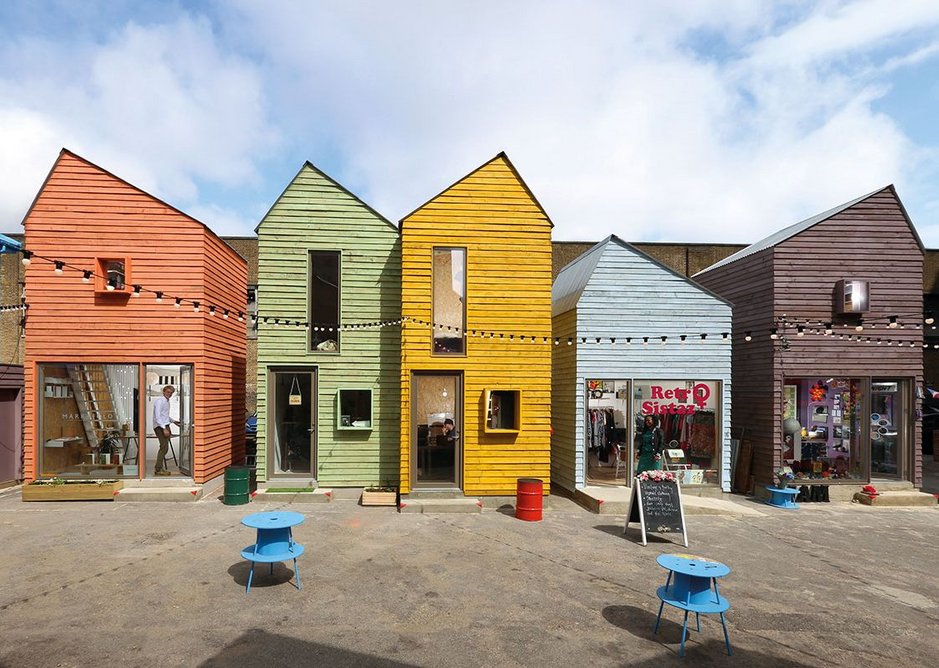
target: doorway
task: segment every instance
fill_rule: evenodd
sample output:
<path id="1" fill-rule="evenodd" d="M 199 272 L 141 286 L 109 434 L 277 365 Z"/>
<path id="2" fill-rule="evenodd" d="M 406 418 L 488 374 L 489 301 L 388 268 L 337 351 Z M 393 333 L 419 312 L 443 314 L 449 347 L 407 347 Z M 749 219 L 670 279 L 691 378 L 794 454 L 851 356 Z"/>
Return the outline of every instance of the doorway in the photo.
<path id="1" fill-rule="evenodd" d="M 193 447 L 194 428 L 193 419 L 193 365 L 165 364 L 151 364 L 145 366 L 145 389 L 146 413 L 145 428 L 140 431 L 146 435 L 143 453 L 144 477 L 153 478 L 157 469 L 157 460 L 160 453 L 160 443 L 154 429 L 154 405 L 157 399 L 163 397 L 165 387 L 173 387 L 173 392 L 169 400 L 170 430 L 171 434 L 161 470 L 168 471 L 170 477 L 192 477 Z M 129 453 L 135 451 L 134 444 L 125 448 Z"/>
<path id="2" fill-rule="evenodd" d="M 412 377 L 412 403 L 411 428 L 412 438 L 411 459 L 412 477 L 415 488 L 461 488 L 462 435 L 464 427 L 462 397 L 462 373 L 414 373 Z"/>
<path id="3" fill-rule="evenodd" d="M 623 379 L 588 379 L 586 383 L 585 450 L 585 478 L 588 485 L 621 485 L 632 480 L 633 455 L 631 451 L 630 406 L 630 381 Z"/>
<path id="4" fill-rule="evenodd" d="M 904 472 L 905 453 L 909 452 L 909 427 L 906 417 L 909 413 L 907 409 L 909 399 L 906 381 L 886 379 L 872 379 L 871 386 L 870 441 L 870 462 L 872 478 L 900 478 Z"/>
<path id="5" fill-rule="evenodd" d="M 267 444 L 268 466 L 270 474 L 277 477 L 312 477 L 316 467 L 317 370 L 310 367 L 271 369 L 268 380 L 268 415 Z"/>

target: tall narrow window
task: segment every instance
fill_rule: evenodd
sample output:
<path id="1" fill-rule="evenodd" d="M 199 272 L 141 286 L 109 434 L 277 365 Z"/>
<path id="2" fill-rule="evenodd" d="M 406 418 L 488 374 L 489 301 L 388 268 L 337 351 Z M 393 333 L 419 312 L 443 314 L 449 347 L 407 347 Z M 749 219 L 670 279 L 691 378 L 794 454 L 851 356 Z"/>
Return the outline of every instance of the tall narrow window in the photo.
<path id="1" fill-rule="evenodd" d="M 310 306 L 309 323 L 310 327 L 311 349 L 315 351 L 339 352 L 340 300 L 340 253 L 336 251 L 310 251 L 309 302 Z"/>
<path id="2" fill-rule="evenodd" d="M 466 250 L 461 248 L 434 248 L 433 256 L 433 352 L 441 354 L 463 354 L 465 350 L 464 336 L 465 324 L 465 286 Z"/>
<path id="3" fill-rule="evenodd" d="M 247 339 L 258 339 L 258 324 L 257 320 L 258 308 L 257 296 L 258 288 L 257 284 L 250 284 L 247 289 Z"/>

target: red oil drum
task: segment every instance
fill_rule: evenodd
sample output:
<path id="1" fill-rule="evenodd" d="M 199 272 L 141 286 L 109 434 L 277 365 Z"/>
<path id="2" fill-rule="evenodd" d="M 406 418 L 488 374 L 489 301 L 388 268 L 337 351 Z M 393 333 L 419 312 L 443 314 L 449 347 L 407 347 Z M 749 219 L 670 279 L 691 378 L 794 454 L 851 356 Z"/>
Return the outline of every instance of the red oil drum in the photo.
<path id="1" fill-rule="evenodd" d="M 527 478 L 522 478 L 517 480 L 516 518 L 527 521 L 542 521 L 543 492 L 543 481 L 539 479 Z"/>

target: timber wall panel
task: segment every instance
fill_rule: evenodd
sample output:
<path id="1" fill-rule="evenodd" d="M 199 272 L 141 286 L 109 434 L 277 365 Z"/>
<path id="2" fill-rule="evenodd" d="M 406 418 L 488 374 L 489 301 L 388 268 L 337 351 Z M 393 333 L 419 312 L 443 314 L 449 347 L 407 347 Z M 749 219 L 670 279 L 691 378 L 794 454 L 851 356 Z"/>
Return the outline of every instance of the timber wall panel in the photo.
<path id="1" fill-rule="evenodd" d="M 339 354 L 309 351 L 309 333 L 302 328 L 274 326 L 260 322 L 258 340 L 258 477 L 265 480 L 269 464 L 266 453 L 268 422 L 267 374 L 270 368 L 281 366 L 316 366 L 318 376 L 317 437 L 318 483 L 334 486 L 362 486 L 398 483 L 400 331 L 397 326 L 341 332 Z M 386 322 L 400 319 L 400 240 L 397 228 L 308 162 L 292 181 L 259 226 L 259 308 L 263 313 L 303 322 L 308 320 L 308 292 L 309 250 L 341 251 L 341 321 L 345 323 Z M 336 396 L 338 389 L 372 389 L 373 410 L 371 431 L 336 429 Z"/>
<path id="2" fill-rule="evenodd" d="M 27 298 L 31 305 L 27 323 L 26 374 L 25 476 L 34 479 L 38 438 L 36 431 L 36 366 L 45 362 L 155 363 L 194 364 L 194 481 L 203 482 L 231 463 L 232 437 L 232 394 L 243 396 L 243 389 L 232 389 L 231 368 L 223 382 L 212 375 L 225 372 L 206 351 L 209 346 L 231 358 L 244 358 L 244 327 L 235 317 L 208 330 L 206 312 L 194 313 L 190 305 L 175 310 L 172 297 L 179 296 L 208 304 L 206 257 L 224 265 L 217 282 L 232 284 L 218 293 L 218 300 L 239 293 L 237 304 L 244 304 L 246 263 L 199 222 L 68 151 L 63 150 L 24 221 L 28 248 L 39 256 L 61 260 L 71 267 L 58 276 L 51 263 L 35 260 L 26 270 Z M 96 295 L 94 282 L 83 283 L 80 269 L 96 270 L 95 258 L 131 258 L 127 283 L 165 292 L 163 304 L 156 303 L 152 292 L 138 298 L 116 294 Z M 206 388 L 226 394 L 225 398 L 205 397 Z M 219 417 L 214 401 L 227 405 L 227 414 Z M 141 416 L 142 429 L 149 429 L 149 416 Z M 217 425 L 228 422 L 227 430 Z"/>
<path id="3" fill-rule="evenodd" d="M 699 282 L 735 303 L 735 343 L 748 330 L 755 332 L 751 344 L 735 345 L 733 375 L 735 412 L 734 425 L 755 444 L 754 469 L 759 484 L 770 484 L 774 467 L 781 465 L 781 427 L 777 407 L 781 406 L 783 378 L 819 376 L 905 378 L 917 385 L 922 383 L 922 330 L 912 327 L 890 330 L 883 327 L 888 315 L 908 316 L 910 324 L 922 322 L 923 254 L 893 188 L 886 188 L 772 247 L 696 277 Z M 904 342 L 903 347 L 872 344 L 808 333 L 799 338 L 793 330 L 783 332 L 791 347 L 785 351 L 766 336 L 776 317 L 834 323 L 836 331 L 854 334 L 855 317 L 833 317 L 833 286 L 838 279 L 869 279 L 871 292 L 869 318 L 880 320 L 877 329 L 866 328 L 862 336 L 882 337 Z M 920 429 L 917 423 L 913 430 L 913 469 L 910 476 L 917 486 L 921 481 Z"/>
<path id="4" fill-rule="evenodd" d="M 410 376 L 413 371 L 457 371 L 463 373 L 463 415 L 458 426 L 463 436 L 463 492 L 476 495 L 514 494 L 518 477 L 542 478 L 547 493 L 550 483 L 551 360 L 551 292 L 552 272 L 551 223 L 505 157 L 500 155 L 425 204 L 402 221 L 402 316 L 432 322 L 432 252 L 434 247 L 466 247 L 466 329 L 537 336 L 536 342 L 467 336 L 465 356 L 431 355 L 431 330 L 409 322 L 402 334 L 400 465 L 403 492 L 410 490 L 411 429 Z M 523 424 L 518 434 L 486 434 L 483 430 L 482 400 L 486 389 L 521 389 Z"/>
<path id="5" fill-rule="evenodd" d="M 577 327 L 576 340 L 577 368 L 574 383 L 579 388 L 578 415 L 585 415 L 584 386 L 588 379 L 625 380 L 691 380 L 720 382 L 722 394 L 715 415 L 715 424 L 719 426 L 714 445 L 720 458 L 721 484 L 729 491 L 731 404 L 731 341 L 720 337 L 723 332 L 731 333 L 732 309 L 729 304 L 700 288 L 693 282 L 666 269 L 626 246 L 611 239 L 602 249 L 602 254 L 589 278 L 577 304 Z M 597 337 L 617 339 L 617 345 L 589 343 Z M 585 450 L 583 433 L 577 436 L 578 449 Z M 578 472 L 578 485 L 585 485 L 582 467 Z M 649 337 L 649 345 L 643 345 L 642 337 Z M 680 341 L 680 335 L 688 336 L 684 345 Z M 624 345 L 627 337 L 632 339 L 631 345 Z M 585 345 L 578 341 L 583 337 L 588 339 Z M 668 337 L 664 346 L 661 341 L 662 336 Z M 702 341 L 700 333 L 708 335 Z"/>

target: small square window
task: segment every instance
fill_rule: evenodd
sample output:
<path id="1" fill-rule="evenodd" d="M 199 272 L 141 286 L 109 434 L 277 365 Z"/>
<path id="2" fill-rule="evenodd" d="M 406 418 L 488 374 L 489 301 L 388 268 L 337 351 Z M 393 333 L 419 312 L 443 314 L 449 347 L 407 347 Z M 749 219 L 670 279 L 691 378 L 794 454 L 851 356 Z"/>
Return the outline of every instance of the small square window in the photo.
<path id="1" fill-rule="evenodd" d="M 337 410 L 336 423 L 337 429 L 346 430 L 367 430 L 372 428 L 372 389 L 339 389 L 337 393 Z"/>
<path id="2" fill-rule="evenodd" d="M 130 258 L 111 258 L 97 258 L 95 272 L 95 291 L 99 293 L 112 294 L 127 294 L 131 284 Z"/>
<path id="3" fill-rule="evenodd" d="M 485 394 L 486 417 L 485 432 L 516 432 L 520 430 L 521 420 L 521 390 L 487 390 Z"/>

